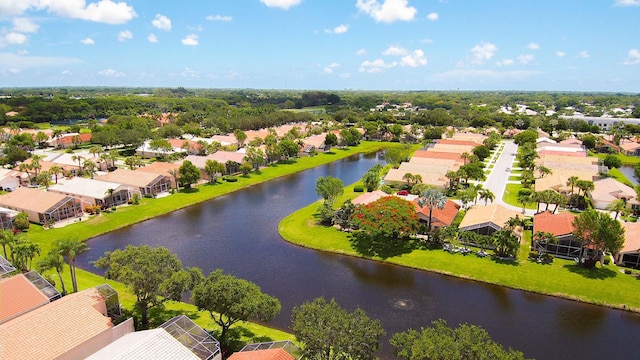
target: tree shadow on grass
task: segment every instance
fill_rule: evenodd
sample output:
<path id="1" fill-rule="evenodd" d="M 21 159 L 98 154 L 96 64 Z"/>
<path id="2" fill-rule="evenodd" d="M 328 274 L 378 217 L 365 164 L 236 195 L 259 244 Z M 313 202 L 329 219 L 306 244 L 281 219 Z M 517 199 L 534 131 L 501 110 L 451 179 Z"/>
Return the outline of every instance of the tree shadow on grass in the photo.
<path id="1" fill-rule="evenodd" d="M 281 160 L 276 163 L 280 164 L 293 164 L 297 163 L 297 159 L 288 159 L 286 160 Z"/>
<path id="2" fill-rule="evenodd" d="M 513 258 L 514 259 L 508 258 L 502 258 L 494 256 L 491 256 L 492 261 L 497 264 L 507 265 L 514 266 L 516 267 L 520 265 L 517 259 Z"/>
<path id="3" fill-rule="evenodd" d="M 616 276 L 616 271 L 608 268 L 603 267 L 595 268 L 586 268 L 573 264 L 567 264 L 562 267 L 573 273 L 575 273 L 589 279 L 594 279 L 603 280 L 608 278 L 612 278 Z"/>
<path id="4" fill-rule="evenodd" d="M 196 193 L 200 191 L 198 188 L 194 187 L 189 187 L 191 188 L 183 188 L 179 190 L 179 192 L 186 193 Z"/>
<path id="5" fill-rule="evenodd" d="M 361 232 L 356 232 L 349 235 L 349 239 L 354 249 L 360 254 L 367 257 L 377 257 L 384 259 L 410 253 L 419 247 L 415 240 L 407 239 L 392 239 L 384 237 L 370 236 Z"/>
<path id="6" fill-rule="evenodd" d="M 195 310 L 193 311 L 188 311 L 184 309 L 168 309 L 163 306 L 157 306 L 148 310 L 148 315 L 150 326 L 149 328 L 155 328 L 174 317 L 181 315 L 185 315 L 191 319 L 194 320 L 198 319 L 201 315 L 201 313 Z M 139 312 L 136 307 L 132 314 L 139 317 Z"/>

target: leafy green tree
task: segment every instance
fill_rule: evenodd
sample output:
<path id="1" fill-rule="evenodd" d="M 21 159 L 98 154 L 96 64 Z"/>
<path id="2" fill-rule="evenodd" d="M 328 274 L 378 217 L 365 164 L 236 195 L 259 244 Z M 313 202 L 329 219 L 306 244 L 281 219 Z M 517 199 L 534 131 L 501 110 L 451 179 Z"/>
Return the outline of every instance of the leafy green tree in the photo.
<path id="1" fill-rule="evenodd" d="M 418 204 L 421 208 L 428 207 L 429 211 L 428 230 L 430 233 L 432 229 L 432 217 L 434 208 L 443 209 L 446 205 L 447 201 L 447 197 L 440 191 L 436 189 L 431 188 L 423 192 L 418 199 Z"/>
<path id="2" fill-rule="evenodd" d="M 194 287 L 192 293 L 192 301 L 199 309 L 208 311 L 213 321 L 222 328 L 221 333 L 218 339 L 221 343 L 225 344 L 227 333 L 231 326 L 240 321 L 255 320 L 268 322 L 280 312 L 281 305 L 278 299 L 262 292 L 259 286 L 253 283 L 228 274 L 224 274 L 219 268 Z"/>
<path id="3" fill-rule="evenodd" d="M 375 170 L 372 168 L 363 175 L 362 179 L 361 179 L 367 191 L 370 192 L 376 190 L 380 184 L 380 174 L 379 170 Z"/>
<path id="4" fill-rule="evenodd" d="M 351 229 L 351 218 L 355 210 L 356 206 L 352 203 L 350 199 L 347 199 L 339 209 L 334 212 L 333 223 L 339 225 L 342 230 L 346 230 Z"/>
<path id="5" fill-rule="evenodd" d="M 164 139 L 154 139 L 149 142 L 149 148 L 152 150 L 156 151 L 158 150 L 165 153 L 171 152 L 173 149 L 172 145 L 170 144 L 168 140 Z"/>
<path id="6" fill-rule="evenodd" d="M 187 160 L 185 160 L 179 169 L 180 178 L 180 182 L 182 186 L 183 186 L 187 189 L 191 188 L 192 184 L 195 184 L 201 177 L 200 171 L 194 164 Z"/>
<path id="7" fill-rule="evenodd" d="M 204 171 L 206 172 L 209 177 L 209 181 L 213 184 L 217 182 L 216 176 L 225 172 L 226 168 L 225 168 L 224 164 L 221 163 L 217 161 L 209 159 L 207 159 L 205 163 Z"/>
<path id="8" fill-rule="evenodd" d="M 379 339 L 386 334 L 379 320 L 370 319 L 363 310 L 359 308 L 350 313 L 340 307 L 333 298 L 329 303 L 323 298 L 317 298 L 311 302 L 307 302 L 298 307 L 294 307 L 292 314 L 292 328 L 297 340 L 305 344 L 304 351 L 304 357 L 310 359 L 327 360 L 350 359 L 356 360 L 375 359 L 375 353 L 380 347 Z"/>
<path id="9" fill-rule="evenodd" d="M 321 177 L 316 180 L 316 190 L 317 194 L 323 198 L 326 203 L 333 205 L 336 199 L 344 193 L 344 186 L 342 180 L 331 176 L 324 176 L 326 177 Z"/>
<path id="10" fill-rule="evenodd" d="M 298 144 L 293 141 L 289 139 L 284 139 L 277 145 L 280 149 L 280 153 L 286 156 L 287 159 L 290 158 L 296 157 L 298 154 L 300 149 Z"/>
<path id="11" fill-rule="evenodd" d="M 513 230 L 505 228 L 501 230 L 497 231 L 492 234 L 494 245 L 495 243 L 495 251 L 498 256 L 507 257 L 515 257 L 519 249 L 520 243 L 518 237 L 514 235 Z"/>
<path id="12" fill-rule="evenodd" d="M 5 259 L 9 259 L 7 249 L 7 246 L 11 252 L 19 239 L 19 234 L 10 229 L 0 231 L 0 244 L 2 244 Z"/>
<path id="13" fill-rule="evenodd" d="M 247 136 L 245 132 L 239 129 L 236 129 L 233 134 L 237 141 L 239 147 L 241 148 L 244 144 L 247 138 Z"/>
<path id="14" fill-rule="evenodd" d="M 51 249 L 51 253 L 60 255 L 65 259 L 69 267 L 69 271 L 74 292 L 78 292 L 78 287 L 77 282 L 75 260 L 77 256 L 86 252 L 89 251 L 89 247 L 87 246 L 86 242 L 70 238 L 65 238 L 54 241 Z"/>
<path id="15" fill-rule="evenodd" d="M 484 145 L 480 145 L 473 148 L 473 154 L 477 156 L 480 161 L 482 161 L 489 156 L 490 156 L 491 151 L 488 147 Z"/>
<path id="16" fill-rule="evenodd" d="M 395 238 L 406 237 L 416 234 L 419 228 L 419 221 L 413 204 L 397 196 L 386 196 L 368 204 L 358 206 L 355 211 L 351 219 L 353 225 L 365 233 L 370 236 L 377 237 Z"/>
<path id="17" fill-rule="evenodd" d="M 617 220 L 617 218 L 619 214 L 624 212 L 627 208 L 627 204 L 625 200 L 621 199 L 616 199 L 604 208 L 609 211 L 613 211 L 615 214 L 614 220 Z"/>
<path id="18" fill-rule="evenodd" d="M 149 324 L 148 310 L 153 307 L 158 306 L 169 300 L 179 301 L 185 291 L 193 289 L 194 285 L 200 281 L 203 276 L 200 270 L 196 268 L 184 269 L 180 260 L 166 248 L 162 247 L 153 248 L 147 245 L 139 246 L 128 245 L 124 250 L 118 249 L 111 252 L 106 252 L 104 256 L 95 261 L 94 264 L 97 268 L 106 269 L 105 277 L 124 283 L 136 297 L 135 307 L 140 311 L 142 328 L 147 329 Z"/>
<path id="19" fill-rule="evenodd" d="M 612 154 L 608 154 L 605 158 L 603 163 L 609 169 L 614 168 L 618 168 L 622 166 L 622 162 L 620 158 L 615 155 Z"/>
<path id="20" fill-rule="evenodd" d="M 62 273 L 64 269 L 65 262 L 63 257 L 59 253 L 53 252 L 49 252 L 46 256 L 38 261 L 36 265 L 36 270 L 42 274 L 49 270 L 54 269 L 58 276 L 61 285 L 62 293 L 61 291 L 62 296 L 65 296 L 67 292 L 64 280 L 62 276 Z"/>
<path id="21" fill-rule="evenodd" d="M 12 262 L 15 267 L 24 271 L 30 271 L 32 267 L 32 261 L 34 257 L 40 255 L 40 247 L 38 244 L 34 243 L 27 238 L 22 236 L 15 244 L 12 250 Z"/>
<path id="22" fill-rule="evenodd" d="M 337 136 L 333 133 L 327 133 L 327 134 L 325 137 L 325 142 L 324 140 L 325 146 L 327 146 L 329 148 L 338 144 L 338 140 Z"/>
<path id="23" fill-rule="evenodd" d="M 244 176 L 247 176 L 249 173 L 253 168 L 253 167 L 250 162 L 246 161 L 244 161 L 240 166 L 240 170 Z"/>
<path id="24" fill-rule="evenodd" d="M 515 360 L 524 359 L 523 353 L 519 351 L 505 348 L 491 339 L 490 335 L 481 327 L 474 325 L 462 324 L 455 328 L 450 328 L 444 320 L 440 319 L 432 322 L 432 327 L 423 328 L 419 331 L 412 329 L 393 335 L 390 341 L 394 349 L 394 354 L 399 358 L 405 360 L 425 360 L 429 359 L 446 360 L 499 360 Z"/>
<path id="25" fill-rule="evenodd" d="M 535 130 L 527 130 L 515 135 L 514 140 L 515 143 L 520 146 L 524 145 L 526 143 L 535 144 L 537 140 L 538 136 Z"/>
<path id="26" fill-rule="evenodd" d="M 606 213 L 599 212 L 593 209 L 589 209 L 574 218 L 573 223 L 574 229 L 573 233 L 582 243 L 582 250 L 579 259 L 580 264 L 586 267 L 593 267 L 600 256 L 602 251 L 608 251 L 612 253 L 618 253 L 621 249 L 624 243 L 625 237 L 625 231 L 620 222 L 612 218 Z M 583 262 L 582 260 L 585 253 L 587 253 L 587 259 Z M 586 251 L 586 249 L 591 249 L 591 251 Z"/>

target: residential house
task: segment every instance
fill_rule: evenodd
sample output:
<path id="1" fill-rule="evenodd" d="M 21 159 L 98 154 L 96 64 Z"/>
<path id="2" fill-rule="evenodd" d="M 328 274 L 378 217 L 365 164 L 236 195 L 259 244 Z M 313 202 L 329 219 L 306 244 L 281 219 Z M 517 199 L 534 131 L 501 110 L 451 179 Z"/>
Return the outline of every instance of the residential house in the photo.
<path id="1" fill-rule="evenodd" d="M 616 264 L 629 267 L 640 268 L 640 222 L 628 223 L 630 222 L 623 222 L 622 225 L 625 230 L 625 238 L 623 246 L 619 253 L 613 255 L 616 255 Z"/>
<path id="2" fill-rule="evenodd" d="M 20 187 L 14 191 L 0 196 L 0 206 L 17 211 L 25 212 L 31 222 L 41 224 L 47 224 L 74 217 L 80 217 L 82 213 L 81 201 L 70 196 L 52 192 L 42 191 L 32 188 Z"/>
<path id="3" fill-rule="evenodd" d="M 147 140 L 141 145 L 136 149 L 136 155 L 147 159 L 159 157 L 164 157 L 169 156 L 175 154 L 185 153 L 186 151 L 182 146 L 182 142 L 178 143 L 174 142 L 174 143 L 169 142 L 172 148 L 170 150 L 155 148 L 151 147 L 151 140 Z"/>
<path id="4" fill-rule="evenodd" d="M 440 209 L 437 206 L 433 208 L 431 218 L 432 216 L 432 226 L 433 228 L 446 226 L 450 226 L 453 222 L 460 209 L 460 205 L 448 199 L 445 204 L 444 208 Z M 430 210 L 428 206 L 420 208 L 419 204 L 417 199 L 413 201 L 416 204 L 417 214 L 421 222 L 428 223 L 429 219 L 429 214 Z"/>
<path id="5" fill-rule="evenodd" d="M 621 152 L 626 155 L 629 156 L 639 156 L 640 154 L 640 145 L 638 142 L 626 139 L 622 139 L 620 142 L 620 146 L 619 147 Z"/>
<path id="6" fill-rule="evenodd" d="M 352 203 L 355 205 L 364 205 L 375 201 L 383 197 L 392 196 L 380 190 L 375 190 L 371 192 L 365 192 L 354 199 L 353 198 Z"/>
<path id="7" fill-rule="evenodd" d="M 31 271 L 23 274 L 18 274 L 8 278 L 0 278 L 0 293 L 2 296 L 2 301 L 0 301 L 0 324 L 7 322 L 24 314 L 30 311 L 45 305 L 63 296 L 47 281 L 35 271 Z"/>
<path id="8" fill-rule="evenodd" d="M 167 174 L 171 175 L 171 185 L 173 188 L 177 188 L 176 180 L 174 176 L 169 172 L 179 172 L 180 164 L 178 163 L 172 163 L 166 162 L 157 161 L 134 170 L 138 172 L 143 172 L 161 175 L 167 175 Z"/>
<path id="9" fill-rule="evenodd" d="M 0 189 L 7 191 L 12 191 L 16 189 L 20 186 L 22 175 L 23 177 L 24 173 L 20 171 L 12 170 L 8 169 L 0 168 Z"/>
<path id="10" fill-rule="evenodd" d="M 248 344 L 243 347 L 240 351 L 231 355 L 228 359 L 233 360 L 294 360 L 302 358 L 302 349 L 292 342 L 290 341 L 276 341 L 274 342 L 268 342 Z"/>
<path id="11" fill-rule="evenodd" d="M 183 152 L 193 155 L 196 155 L 201 153 L 204 147 L 196 141 L 189 140 L 183 139 L 177 139 L 173 138 L 168 140 L 168 141 L 174 149 L 178 148 Z"/>
<path id="12" fill-rule="evenodd" d="M 241 152 L 217 151 L 217 152 L 203 156 L 189 155 L 183 160 L 192 162 L 195 166 L 201 170 L 202 176 L 203 179 L 208 180 L 208 175 L 204 170 L 207 160 L 216 161 L 226 166 L 228 174 L 232 174 L 239 171 L 239 165 L 243 163 L 246 155 Z M 235 166 L 231 166 L 232 163 Z"/>
<path id="13" fill-rule="evenodd" d="M 124 360 L 129 359 L 144 360 L 167 359 L 194 360 L 221 360 L 222 358 L 219 342 L 206 331 L 197 325 L 184 314 L 171 319 L 155 329 L 128 333 L 95 352 L 85 359 L 90 360 Z"/>
<path id="14" fill-rule="evenodd" d="M 603 210 L 614 201 L 620 199 L 638 208 L 638 202 L 636 199 L 636 193 L 634 189 L 612 178 L 606 178 L 594 182 L 594 189 L 589 194 L 590 200 L 595 209 Z"/>
<path id="15" fill-rule="evenodd" d="M 51 139 L 47 142 L 49 146 L 54 147 L 58 149 L 65 149 L 73 146 L 90 142 L 92 135 L 91 133 L 66 133 L 68 134 L 63 134 L 57 138 L 55 137 Z"/>
<path id="16" fill-rule="evenodd" d="M 76 177 L 60 182 L 49 187 L 49 191 L 73 197 L 81 201 L 83 210 L 88 206 L 99 206 L 103 208 L 107 208 L 119 205 L 126 204 L 133 194 L 129 186 L 117 183 L 95 179 Z"/>
<path id="17" fill-rule="evenodd" d="M 599 138 L 597 141 L 596 145 L 595 150 L 600 153 L 617 153 L 621 151 L 620 147 L 614 143 L 610 141 L 603 138 Z"/>
<path id="18" fill-rule="evenodd" d="M 487 206 L 479 205 L 475 205 L 469 208 L 459 226 L 460 231 L 473 231 L 479 234 L 486 235 L 490 235 L 497 231 L 502 230 L 509 220 L 510 219 L 520 216 L 518 211 L 512 210 L 499 204 L 492 204 Z"/>
<path id="19" fill-rule="evenodd" d="M 0 207 L 0 230 L 12 230 L 14 227 L 13 222 L 14 224 L 14 220 L 19 213 L 18 211 L 13 210 L 6 208 Z"/>
<path id="20" fill-rule="evenodd" d="M 539 251 L 548 253 L 560 258 L 571 259 L 578 258 L 581 250 L 581 241 L 578 240 L 573 233 L 574 230 L 573 221 L 575 217 L 571 212 L 563 212 L 555 214 L 548 211 L 544 211 L 535 215 L 533 219 L 533 233 L 542 232 L 553 234 L 558 240 L 557 244 L 553 242 L 549 243 L 542 241 L 536 242 L 532 238 L 532 248 Z"/>
<path id="21" fill-rule="evenodd" d="M 304 144 L 301 151 L 301 155 L 308 155 L 314 152 L 323 152 L 328 150 L 325 144 L 326 132 L 325 134 L 315 135 L 310 136 L 302 140 Z"/>
<path id="22" fill-rule="evenodd" d="M 169 192 L 171 185 L 171 177 L 168 173 L 167 175 L 142 172 L 120 168 L 112 172 L 102 175 L 96 176 L 95 179 L 126 185 L 134 189 L 131 189 L 132 193 L 138 192 L 143 196 L 155 196 L 161 193 Z"/>
<path id="23" fill-rule="evenodd" d="M 433 185 L 433 186 L 441 189 L 445 189 L 447 185 L 449 180 L 443 174 L 433 173 L 416 173 L 413 175 L 420 175 L 422 179 L 423 184 Z M 388 173 L 384 176 L 384 183 L 388 185 L 400 185 L 407 184 L 407 180 L 404 179 L 404 175 L 408 172 L 403 170 L 397 169 L 390 169 Z"/>
<path id="24" fill-rule="evenodd" d="M 114 327 L 112 317 L 119 315 L 119 303 L 116 292 L 107 284 L 68 295 L 60 299 L 38 307 L 6 322 L 0 324 L 0 359 L 76 359 L 88 356 L 121 336 L 133 331 L 133 323 L 132 318 Z"/>

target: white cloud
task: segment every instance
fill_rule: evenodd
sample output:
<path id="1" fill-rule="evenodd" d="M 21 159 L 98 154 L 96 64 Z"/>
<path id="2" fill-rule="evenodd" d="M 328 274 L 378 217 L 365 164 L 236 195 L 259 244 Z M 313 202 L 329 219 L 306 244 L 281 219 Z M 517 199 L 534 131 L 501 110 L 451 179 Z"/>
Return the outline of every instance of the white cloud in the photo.
<path id="1" fill-rule="evenodd" d="M 341 78 L 342 78 L 346 79 L 351 78 L 351 73 L 342 73 L 338 76 Z"/>
<path id="2" fill-rule="evenodd" d="M 78 64 L 83 62 L 76 58 L 53 57 L 23 56 L 12 53 L 0 53 L 0 68 L 15 68 L 19 69 L 36 68 L 55 66 L 62 66 L 72 64 Z"/>
<path id="3" fill-rule="evenodd" d="M 190 34 L 181 40 L 181 41 L 183 45 L 190 46 L 197 46 L 199 43 L 198 39 L 198 35 L 194 34 Z"/>
<path id="4" fill-rule="evenodd" d="M 63 70 L 61 73 L 61 75 L 66 76 L 72 75 L 72 72 L 68 70 Z"/>
<path id="5" fill-rule="evenodd" d="M 111 68 L 103 70 L 102 70 L 98 72 L 99 75 L 107 77 L 122 77 L 126 75 L 125 73 L 121 72 L 118 71 Z"/>
<path id="6" fill-rule="evenodd" d="M 28 51 L 23 49 L 22 50 L 18 50 L 17 53 L 19 55 L 27 55 L 28 53 Z"/>
<path id="7" fill-rule="evenodd" d="M 584 50 L 579 52 L 578 57 L 583 58 L 589 58 L 590 56 L 591 55 L 587 52 L 589 51 Z"/>
<path id="8" fill-rule="evenodd" d="M 471 63 L 475 65 L 479 65 L 484 63 L 489 60 L 494 56 L 497 49 L 496 45 L 491 43 L 486 43 L 482 43 L 474 46 L 471 50 L 472 54 Z"/>
<path id="9" fill-rule="evenodd" d="M 372 61 L 364 61 L 361 65 L 359 69 L 360 72 L 377 73 L 381 72 L 385 69 L 396 67 L 399 63 L 395 61 L 391 63 L 385 63 L 385 61 L 381 59 L 377 59 Z"/>
<path id="10" fill-rule="evenodd" d="M 200 72 L 197 71 L 187 67 L 182 71 L 181 75 L 186 78 L 199 78 L 200 76 Z"/>
<path id="11" fill-rule="evenodd" d="M 565 56 L 566 54 L 565 52 L 557 50 L 555 54 L 556 54 L 556 56 L 561 58 Z"/>
<path id="12" fill-rule="evenodd" d="M 400 64 L 401 66 L 414 67 L 424 66 L 427 65 L 427 59 L 422 50 L 418 49 L 412 52 L 412 53 L 402 57 Z"/>
<path id="13" fill-rule="evenodd" d="M 17 32 L 10 32 L 5 34 L 4 33 L 4 38 L 2 42 L 5 42 L 6 44 L 15 45 L 21 45 L 27 42 L 28 39 L 27 36 L 21 33 Z"/>
<path id="14" fill-rule="evenodd" d="M 367 53 L 365 49 L 359 49 L 356 51 L 356 55 L 360 55 L 360 56 L 368 54 Z"/>
<path id="15" fill-rule="evenodd" d="M 125 31 L 121 31 L 118 35 L 118 41 L 122 42 L 124 41 L 133 39 L 133 35 L 131 31 L 127 30 L 123 30 Z"/>
<path id="16" fill-rule="evenodd" d="M 340 64 L 335 62 L 332 63 L 324 68 L 323 71 L 325 74 L 329 74 L 333 73 L 334 69 L 340 66 Z"/>
<path id="17" fill-rule="evenodd" d="M 407 50 L 401 47 L 395 46 L 391 46 L 382 52 L 383 55 L 400 56 L 407 54 Z"/>
<path id="18" fill-rule="evenodd" d="M 40 0 L 24 0 L 22 1 L 0 1 L 0 14 L 7 16 L 18 15 L 23 13 L 29 9 L 29 8 L 34 7 L 39 4 Z"/>
<path id="19" fill-rule="evenodd" d="M 332 29 L 326 29 L 325 31 L 326 33 L 335 34 L 342 34 L 347 32 L 348 30 L 349 25 L 342 24 L 337 26 Z"/>
<path id="20" fill-rule="evenodd" d="M 635 65 L 640 64 L 640 50 L 634 48 L 634 49 L 629 50 L 627 59 L 624 62 L 625 65 Z"/>
<path id="21" fill-rule="evenodd" d="M 435 12 L 434 12 L 427 14 L 427 19 L 431 21 L 435 21 L 439 19 L 439 14 Z"/>
<path id="22" fill-rule="evenodd" d="M 158 39 L 156 35 L 152 33 L 150 33 L 147 38 L 148 41 L 152 43 L 157 43 L 158 41 Z"/>
<path id="23" fill-rule="evenodd" d="M 527 44 L 527 48 L 533 50 L 538 50 L 540 49 L 540 45 L 537 43 L 532 43 L 534 42 Z"/>
<path id="24" fill-rule="evenodd" d="M 261 2 L 267 6 L 270 7 L 280 8 L 286 10 L 293 6 L 300 4 L 302 0 L 260 0 L 260 2 Z"/>
<path id="25" fill-rule="evenodd" d="M 206 17 L 206 20 L 213 21 L 222 21 L 227 22 L 232 21 L 232 16 L 213 15 L 210 15 Z"/>
<path id="26" fill-rule="evenodd" d="M 500 67 L 505 66 L 510 66 L 514 64 L 515 63 L 513 59 L 504 59 L 497 62 L 496 61 L 496 66 Z"/>
<path id="27" fill-rule="evenodd" d="M 159 29 L 167 31 L 170 31 L 172 27 L 171 20 L 167 17 L 163 15 L 159 14 L 156 14 L 155 19 L 151 22 L 153 26 Z"/>
<path id="28" fill-rule="evenodd" d="M 14 27 L 13 28 L 16 32 L 25 33 L 35 33 L 39 29 L 39 25 L 34 23 L 28 18 L 14 18 L 12 22 Z"/>
<path id="29" fill-rule="evenodd" d="M 408 0 L 385 0 L 381 3 L 377 0 L 357 0 L 356 6 L 358 10 L 369 15 L 377 22 L 392 23 L 396 21 L 409 21 L 414 19 L 417 12 L 417 8 L 408 5 Z"/>
<path id="30" fill-rule="evenodd" d="M 43 0 L 37 1 L 31 0 L 27 0 L 31 2 L 30 7 L 34 7 L 38 9 L 46 8 L 48 12 L 63 17 L 74 19 L 79 19 L 110 24 L 122 24 L 127 22 L 137 16 L 133 8 L 124 2 L 114 2 L 111 0 L 101 0 L 88 4 L 83 0 L 65 0 L 67 1 Z"/>
<path id="31" fill-rule="evenodd" d="M 434 40 L 429 38 L 424 38 L 420 40 L 421 43 L 430 44 L 434 43 Z"/>
<path id="32" fill-rule="evenodd" d="M 92 38 L 88 37 L 80 41 L 82 44 L 89 45 L 94 45 L 95 43 L 95 42 Z"/>
<path id="33" fill-rule="evenodd" d="M 640 0 L 615 0 L 614 5 L 616 6 L 620 6 L 624 7 L 629 6 L 640 6 Z"/>
<path id="34" fill-rule="evenodd" d="M 534 55 L 526 54 L 520 54 L 517 58 L 518 61 L 522 64 L 526 64 L 534 60 Z"/>

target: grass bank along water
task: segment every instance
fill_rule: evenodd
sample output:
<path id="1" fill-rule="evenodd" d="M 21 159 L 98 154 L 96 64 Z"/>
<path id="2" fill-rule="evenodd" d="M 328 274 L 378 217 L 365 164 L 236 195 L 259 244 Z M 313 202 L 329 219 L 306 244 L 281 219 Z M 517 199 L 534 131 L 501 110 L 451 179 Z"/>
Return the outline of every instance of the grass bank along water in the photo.
<path id="1" fill-rule="evenodd" d="M 529 248 L 530 231 L 526 236 L 520 251 L 517 263 L 506 263 L 484 258 L 451 254 L 440 249 L 428 250 L 417 246 L 409 252 L 398 255 L 368 252 L 364 254 L 355 248 L 348 233 L 329 227 L 318 225 L 315 216 L 321 202 L 317 202 L 287 216 L 281 222 L 278 229 L 282 237 L 291 243 L 318 250 L 377 260 L 399 265 L 488 283 L 512 288 L 615 308 L 640 312 L 640 294 L 636 277 L 624 274 L 614 264 L 592 269 L 586 269 L 576 266 L 573 261 L 557 259 L 551 264 L 541 264 L 527 260 Z M 354 198 L 360 193 L 355 193 L 352 185 L 345 189 L 345 193 L 337 203 L 341 203 L 348 198 Z"/>

